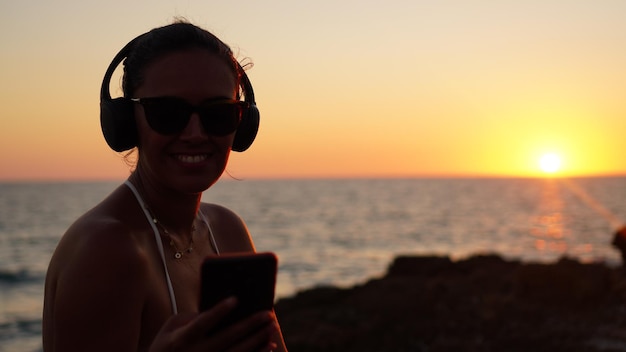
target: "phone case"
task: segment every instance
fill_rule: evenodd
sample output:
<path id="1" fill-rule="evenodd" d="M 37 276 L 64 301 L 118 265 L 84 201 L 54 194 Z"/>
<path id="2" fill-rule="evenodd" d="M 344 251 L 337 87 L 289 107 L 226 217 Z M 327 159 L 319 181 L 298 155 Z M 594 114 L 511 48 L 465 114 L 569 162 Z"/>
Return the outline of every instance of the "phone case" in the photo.
<path id="1" fill-rule="evenodd" d="M 200 311 L 207 310 L 219 302 L 231 296 L 236 296 L 238 300 L 236 308 L 227 316 L 225 324 L 230 324 L 263 310 L 272 310 L 274 303 L 275 288 L 277 268 L 277 257 L 272 252 L 257 253 L 225 254 L 218 256 L 211 256 L 206 258 L 202 265 L 201 276 Z"/>

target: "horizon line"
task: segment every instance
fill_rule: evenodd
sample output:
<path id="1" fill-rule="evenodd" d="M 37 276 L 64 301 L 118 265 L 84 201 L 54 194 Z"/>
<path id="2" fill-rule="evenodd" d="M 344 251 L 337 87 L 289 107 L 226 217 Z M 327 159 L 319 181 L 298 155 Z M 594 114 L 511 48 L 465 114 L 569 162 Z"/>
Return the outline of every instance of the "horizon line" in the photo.
<path id="1" fill-rule="evenodd" d="M 259 175 L 248 177 L 237 177 L 226 174 L 222 175 L 218 181 L 258 181 L 265 180 L 269 181 L 274 180 L 366 180 L 421 179 L 568 179 L 591 178 L 617 178 L 626 177 L 626 173 L 617 172 L 613 173 L 575 174 L 564 175 L 546 174 L 531 174 L 523 175 L 501 174 L 433 174 L 399 175 L 308 175 L 260 176 Z M 77 183 L 108 182 L 123 182 L 127 177 L 118 178 L 96 177 L 73 178 L 71 177 L 52 177 L 48 178 L 30 177 L 25 178 L 0 178 L 0 183 Z"/>

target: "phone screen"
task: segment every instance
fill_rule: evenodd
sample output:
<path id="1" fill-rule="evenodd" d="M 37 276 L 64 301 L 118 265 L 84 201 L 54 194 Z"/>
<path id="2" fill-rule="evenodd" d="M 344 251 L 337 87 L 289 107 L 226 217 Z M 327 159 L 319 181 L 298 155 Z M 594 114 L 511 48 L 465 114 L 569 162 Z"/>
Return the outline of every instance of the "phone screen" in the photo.
<path id="1" fill-rule="evenodd" d="M 275 288 L 277 268 L 277 259 L 275 254 L 269 252 L 258 253 L 223 254 L 218 256 L 211 256 L 206 258 L 202 265 L 201 274 L 200 311 L 207 310 L 219 302 L 231 296 L 237 296 L 238 304 L 226 319 L 225 324 L 229 324 L 240 320 L 262 310 L 272 310 L 274 303 Z"/>

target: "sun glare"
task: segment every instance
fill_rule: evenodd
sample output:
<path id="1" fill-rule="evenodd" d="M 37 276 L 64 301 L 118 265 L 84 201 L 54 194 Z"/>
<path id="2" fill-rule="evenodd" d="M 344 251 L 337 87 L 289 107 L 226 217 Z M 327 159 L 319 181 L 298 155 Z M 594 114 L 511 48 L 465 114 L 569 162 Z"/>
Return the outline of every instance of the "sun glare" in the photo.
<path id="1" fill-rule="evenodd" d="M 560 157 L 556 154 L 552 153 L 549 153 L 542 156 L 539 161 L 539 165 L 542 171 L 546 173 L 550 173 L 551 174 L 556 172 L 560 170 L 561 165 L 561 161 Z"/>

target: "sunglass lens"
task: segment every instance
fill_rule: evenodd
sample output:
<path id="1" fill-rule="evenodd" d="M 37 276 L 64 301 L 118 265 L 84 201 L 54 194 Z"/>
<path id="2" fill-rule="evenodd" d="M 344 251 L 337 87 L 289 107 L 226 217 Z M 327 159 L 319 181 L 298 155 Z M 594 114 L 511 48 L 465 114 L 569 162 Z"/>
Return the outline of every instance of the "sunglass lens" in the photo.
<path id="1" fill-rule="evenodd" d="M 235 132 L 240 122 L 242 111 L 242 106 L 238 103 L 221 103 L 208 106 L 202 109 L 201 114 L 201 121 L 206 131 L 209 135 L 224 136 Z"/>
<path id="2" fill-rule="evenodd" d="M 146 100 L 143 106 L 148 123 L 153 130 L 161 134 L 168 135 L 179 133 L 184 129 L 188 122 L 191 114 L 189 106 L 183 100 L 172 98 L 164 97 L 162 98 Z"/>

